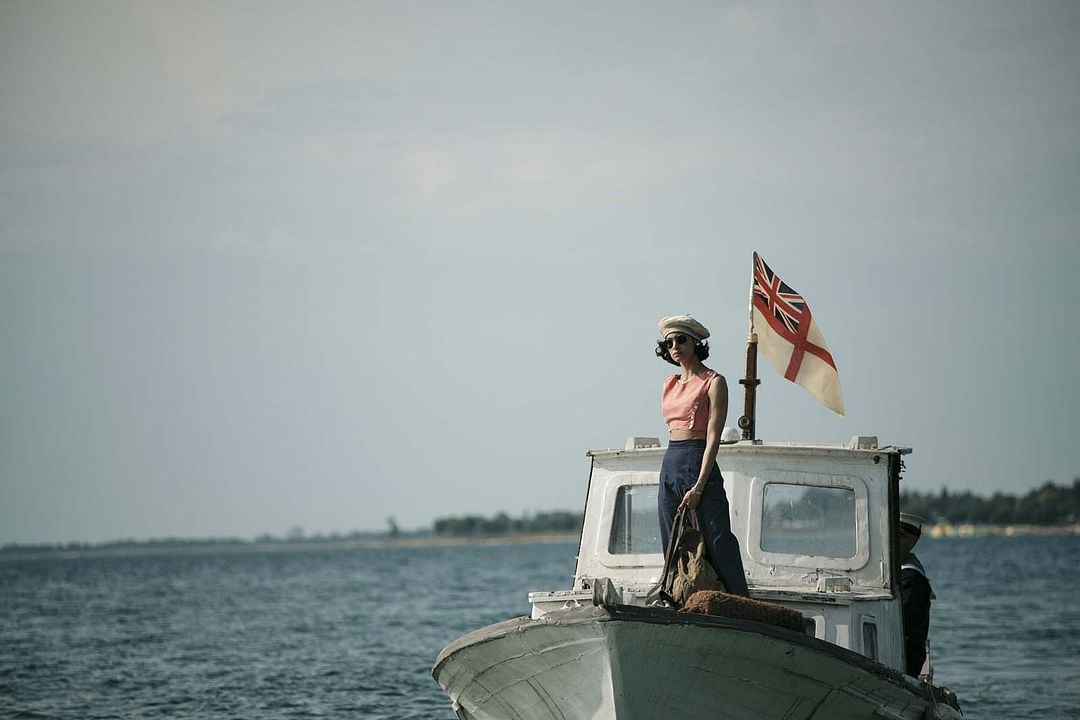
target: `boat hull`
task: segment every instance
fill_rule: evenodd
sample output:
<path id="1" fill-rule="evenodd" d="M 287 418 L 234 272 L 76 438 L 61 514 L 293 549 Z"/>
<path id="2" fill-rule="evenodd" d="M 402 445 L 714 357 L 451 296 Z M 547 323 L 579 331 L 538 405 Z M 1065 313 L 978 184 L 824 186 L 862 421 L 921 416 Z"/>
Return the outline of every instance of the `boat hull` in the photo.
<path id="1" fill-rule="evenodd" d="M 531 720 L 613 718 L 722 718 L 734 720 L 841 720 L 860 718 L 907 720 L 952 716 L 948 707 L 934 705 L 930 686 L 850 651 L 782 628 L 744 620 L 676 613 L 668 609 L 592 606 L 553 611 L 538 619 L 521 618 L 474 631 L 452 643 L 440 654 L 432 673 L 451 699 L 459 718 L 471 720 Z"/>

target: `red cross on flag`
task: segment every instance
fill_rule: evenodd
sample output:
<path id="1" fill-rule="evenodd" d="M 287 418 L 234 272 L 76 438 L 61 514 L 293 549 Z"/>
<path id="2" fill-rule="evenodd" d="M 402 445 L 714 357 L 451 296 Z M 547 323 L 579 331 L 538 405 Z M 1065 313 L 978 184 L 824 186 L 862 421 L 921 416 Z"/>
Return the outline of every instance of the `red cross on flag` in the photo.
<path id="1" fill-rule="evenodd" d="M 751 319 L 752 331 L 758 334 L 758 347 L 779 375 L 802 386 L 821 403 L 843 417 L 845 412 L 836 365 L 804 298 L 779 278 L 755 251 L 752 292 Z"/>

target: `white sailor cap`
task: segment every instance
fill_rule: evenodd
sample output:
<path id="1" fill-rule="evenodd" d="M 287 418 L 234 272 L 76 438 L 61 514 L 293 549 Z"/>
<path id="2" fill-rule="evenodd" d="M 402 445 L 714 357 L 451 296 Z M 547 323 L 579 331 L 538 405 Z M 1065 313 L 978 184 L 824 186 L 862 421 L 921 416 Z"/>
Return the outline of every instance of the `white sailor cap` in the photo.
<path id="1" fill-rule="evenodd" d="M 901 525 L 906 526 L 911 530 L 915 536 L 920 536 L 925 519 L 917 515 L 906 513 L 900 513 L 899 521 Z"/>

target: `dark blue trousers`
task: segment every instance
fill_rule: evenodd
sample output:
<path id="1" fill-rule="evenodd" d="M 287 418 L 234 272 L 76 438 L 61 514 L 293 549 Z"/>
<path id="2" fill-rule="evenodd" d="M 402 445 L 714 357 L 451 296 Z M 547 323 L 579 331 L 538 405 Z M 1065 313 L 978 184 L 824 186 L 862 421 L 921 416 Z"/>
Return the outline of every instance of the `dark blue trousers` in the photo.
<path id="1" fill-rule="evenodd" d="M 704 536 L 709 559 L 730 594 L 749 596 L 738 540 L 731 531 L 729 509 L 722 475 L 718 467 L 714 464 L 697 510 L 698 525 Z M 684 495 L 696 482 L 704 456 L 705 440 L 670 441 L 664 456 L 661 469 L 658 508 L 661 537 L 666 554 L 676 510 Z"/>

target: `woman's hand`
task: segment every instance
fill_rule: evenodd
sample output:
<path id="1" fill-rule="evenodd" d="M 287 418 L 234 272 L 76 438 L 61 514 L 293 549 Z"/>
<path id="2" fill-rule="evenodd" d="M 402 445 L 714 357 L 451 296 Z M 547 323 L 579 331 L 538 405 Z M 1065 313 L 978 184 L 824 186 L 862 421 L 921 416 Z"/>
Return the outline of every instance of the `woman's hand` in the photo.
<path id="1" fill-rule="evenodd" d="M 684 494 L 677 511 L 681 512 L 685 509 L 692 511 L 696 510 L 701 500 L 702 493 L 692 488 Z"/>

